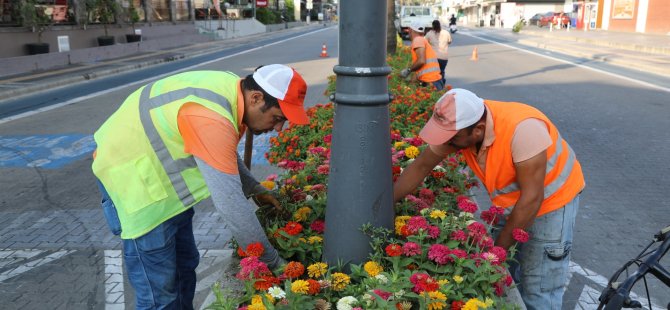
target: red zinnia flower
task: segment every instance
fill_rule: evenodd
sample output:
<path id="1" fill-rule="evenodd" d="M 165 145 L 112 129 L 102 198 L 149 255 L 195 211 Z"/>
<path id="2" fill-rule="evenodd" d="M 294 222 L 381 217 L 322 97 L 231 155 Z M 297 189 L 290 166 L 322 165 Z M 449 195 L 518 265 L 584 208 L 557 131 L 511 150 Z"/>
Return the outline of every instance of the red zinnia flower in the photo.
<path id="1" fill-rule="evenodd" d="M 260 279 L 254 282 L 254 288 L 259 291 L 265 291 L 267 290 L 274 285 L 280 284 L 279 280 L 275 277 L 270 275 L 262 275 Z"/>
<path id="2" fill-rule="evenodd" d="M 247 245 L 245 253 L 248 256 L 254 256 L 261 257 L 264 251 L 263 245 L 259 242 L 255 242 L 257 243 L 252 243 L 248 245 Z"/>
<path id="3" fill-rule="evenodd" d="M 451 305 L 451 310 L 461 310 L 462 308 L 465 304 L 463 301 L 453 301 Z"/>
<path id="4" fill-rule="evenodd" d="M 521 243 L 524 243 L 528 241 L 530 237 L 528 233 L 522 229 L 518 228 L 516 228 L 512 231 L 513 239 Z"/>
<path id="5" fill-rule="evenodd" d="M 320 234 L 323 234 L 325 230 L 325 222 L 322 220 L 315 220 L 310 226 L 310 228 L 311 230 Z"/>
<path id="6" fill-rule="evenodd" d="M 296 222 L 290 221 L 284 226 L 283 230 L 288 234 L 292 236 L 294 236 L 302 232 L 303 228 L 301 224 Z"/>
<path id="7" fill-rule="evenodd" d="M 400 256 L 402 253 L 402 248 L 400 245 L 396 244 L 389 244 L 385 249 L 386 253 L 391 257 L 393 257 Z"/>

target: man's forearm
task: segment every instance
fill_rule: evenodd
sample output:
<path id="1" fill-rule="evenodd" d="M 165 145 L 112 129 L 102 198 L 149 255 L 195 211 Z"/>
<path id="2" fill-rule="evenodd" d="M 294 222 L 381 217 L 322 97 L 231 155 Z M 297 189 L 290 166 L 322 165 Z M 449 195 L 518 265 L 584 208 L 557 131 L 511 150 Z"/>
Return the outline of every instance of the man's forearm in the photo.
<path id="1" fill-rule="evenodd" d="M 542 198 L 530 197 L 525 197 L 522 195 L 506 221 L 505 225 L 502 229 L 495 243 L 496 245 L 507 249 L 512 246 L 515 242 L 513 238 L 512 231 L 516 228 L 520 228 L 525 230 L 531 226 L 537 214 L 542 202 Z"/>

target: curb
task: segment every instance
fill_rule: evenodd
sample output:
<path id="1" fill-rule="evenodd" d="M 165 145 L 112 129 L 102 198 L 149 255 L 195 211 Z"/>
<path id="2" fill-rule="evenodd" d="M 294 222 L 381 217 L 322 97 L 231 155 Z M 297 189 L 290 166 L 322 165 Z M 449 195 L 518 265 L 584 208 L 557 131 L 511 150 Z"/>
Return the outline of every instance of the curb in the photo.
<path id="1" fill-rule="evenodd" d="M 545 50 L 582 58 L 593 60 L 598 62 L 610 64 L 638 71 L 655 74 L 666 77 L 670 77 L 670 72 L 666 69 L 658 68 L 657 66 L 631 61 L 631 58 L 621 57 L 610 58 L 603 56 L 599 56 L 593 53 L 579 51 L 574 49 L 564 48 L 550 44 L 537 42 L 526 39 L 522 39 L 517 42 L 523 45 L 539 48 Z"/>
<path id="2" fill-rule="evenodd" d="M 631 44 L 588 38 L 584 38 L 576 36 L 560 35 L 550 35 L 546 33 L 530 30 L 522 30 L 521 33 L 531 36 L 541 37 L 545 38 L 587 43 L 593 45 L 615 48 L 632 51 L 661 55 L 670 55 L 670 47 L 649 46 L 636 44 Z"/>

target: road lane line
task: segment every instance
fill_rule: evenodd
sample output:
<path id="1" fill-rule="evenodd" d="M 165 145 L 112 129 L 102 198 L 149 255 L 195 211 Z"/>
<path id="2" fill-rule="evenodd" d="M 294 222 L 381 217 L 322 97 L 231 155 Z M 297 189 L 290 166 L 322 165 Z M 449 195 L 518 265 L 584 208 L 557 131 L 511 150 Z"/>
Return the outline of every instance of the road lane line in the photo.
<path id="1" fill-rule="evenodd" d="M 299 38 L 328 30 L 334 27 L 326 27 L 328 28 L 321 29 L 286 39 L 270 43 L 243 51 L 204 62 L 176 70 L 149 78 L 129 83 L 108 89 L 72 99 L 59 103 L 15 115 L 0 119 L 0 124 L 23 118 L 69 105 L 88 99 L 107 94 L 129 86 L 146 83 L 150 81 L 156 80 L 166 76 L 172 75 L 176 73 L 185 71 L 229 58 L 237 56 L 265 48 L 269 46 L 275 45 Z"/>
<path id="2" fill-rule="evenodd" d="M 464 35 L 481 40 L 492 43 L 500 45 L 523 52 L 528 53 L 549 59 L 560 62 L 572 65 L 581 68 L 589 70 L 614 77 L 638 84 L 644 86 L 656 89 L 667 92 L 670 92 L 670 88 L 668 88 L 647 82 L 642 81 L 624 76 L 595 68 L 565 60 L 555 57 L 542 54 L 537 52 L 526 50 L 504 43 L 498 42 L 478 36 L 474 34 L 466 33 L 461 33 Z"/>

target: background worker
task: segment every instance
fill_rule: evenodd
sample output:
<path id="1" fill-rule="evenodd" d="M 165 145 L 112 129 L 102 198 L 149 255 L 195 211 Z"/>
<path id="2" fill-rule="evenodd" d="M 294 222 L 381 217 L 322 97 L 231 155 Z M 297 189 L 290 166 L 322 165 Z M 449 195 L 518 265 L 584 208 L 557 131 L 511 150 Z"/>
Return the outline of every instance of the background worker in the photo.
<path id="1" fill-rule="evenodd" d="M 423 37 L 424 31 L 424 26 L 417 22 L 413 22 L 410 26 L 411 51 L 412 63 L 410 67 L 402 70 L 400 75 L 406 79 L 412 72 L 416 72 L 416 79 L 424 86 L 432 85 L 438 90 L 442 90 L 444 86 L 436 54 L 428 41 Z"/>
<path id="2" fill-rule="evenodd" d="M 394 186 L 394 200 L 398 201 L 416 189 L 427 175 L 449 154 L 459 151 L 464 155 L 467 165 L 484 184 L 494 205 L 505 208 L 505 215 L 498 225 L 499 232 L 494 244 L 507 249 L 515 243 L 512 232 L 515 228 L 527 230 L 531 237 L 530 241 L 519 245 L 518 265 L 510 266 L 510 272 L 518 284 L 521 295 L 528 309 L 561 309 L 562 299 L 567 278 L 574 224 L 579 202 L 579 196 L 585 184 L 580 165 L 568 143 L 563 139 L 554 124 L 539 110 L 521 103 L 484 100 L 464 89 L 452 89 L 439 99 L 435 105 L 433 114 L 419 135 L 429 146 L 401 173 Z"/>
<path id="3" fill-rule="evenodd" d="M 253 195 L 263 204 L 273 204 L 276 209 L 282 209 L 278 201 L 264 190 L 248 171 L 237 154 L 238 142 L 247 128 L 255 134 L 281 130 L 286 120 L 296 124 L 307 124 L 309 121 L 303 106 L 307 86 L 302 77 L 294 70 L 286 66 L 277 64 L 260 67 L 252 74 L 243 79 L 230 72 L 210 71 L 185 72 L 159 80 L 144 86 L 132 93 L 94 135 L 98 147 L 92 167 L 101 189 L 103 209 L 111 230 L 122 237 L 125 265 L 130 282 L 136 291 L 136 309 L 192 309 L 196 282 L 195 270 L 199 262 L 199 255 L 194 238 L 192 225 L 193 207 L 199 202 L 211 196 L 214 204 L 239 245 L 244 248 L 250 243 L 260 241 L 266 249 L 260 259 L 272 268 L 278 267 L 283 261 L 269 242 L 247 197 Z"/>
<path id="4" fill-rule="evenodd" d="M 442 78 L 442 82 L 446 85 L 445 69 L 447 65 L 448 61 L 448 47 L 452 42 L 452 38 L 449 32 L 445 30 L 442 32 L 440 21 L 435 19 L 432 23 L 432 29 L 426 33 L 425 37 L 428 41 L 436 54 L 440 70 L 440 74 Z"/>

